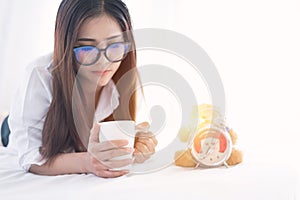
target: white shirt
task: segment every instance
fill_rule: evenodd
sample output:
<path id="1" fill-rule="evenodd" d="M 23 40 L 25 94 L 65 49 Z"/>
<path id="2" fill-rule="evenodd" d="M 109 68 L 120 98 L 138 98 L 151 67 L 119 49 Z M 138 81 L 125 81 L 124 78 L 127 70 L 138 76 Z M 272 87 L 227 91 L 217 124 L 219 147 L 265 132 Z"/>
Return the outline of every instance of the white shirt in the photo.
<path id="1" fill-rule="evenodd" d="M 51 72 L 52 62 L 52 53 L 45 56 L 40 57 L 26 67 L 25 74 L 21 85 L 18 89 L 14 99 L 10 110 L 8 122 L 11 132 L 9 140 L 8 148 L 17 152 L 20 166 L 27 172 L 32 164 L 40 165 L 44 164 L 47 160 L 41 160 L 41 156 L 39 152 L 39 148 L 42 144 L 42 131 L 44 123 L 52 98 L 52 76 Z M 108 84 L 104 86 L 95 113 L 95 118 L 97 121 L 101 121 L 112 114 L 119 104 L 119 94 L 113 81 L 111 79 Z M 139 100 L 142 98 L 138 94 L 137 121 L 135 122 L 141 122 L 146 120 L 141 120 L 139 116 L 145 116 L 146 113 L 139 114 L 142 109 L 145 113 L 145 102 Z"/>

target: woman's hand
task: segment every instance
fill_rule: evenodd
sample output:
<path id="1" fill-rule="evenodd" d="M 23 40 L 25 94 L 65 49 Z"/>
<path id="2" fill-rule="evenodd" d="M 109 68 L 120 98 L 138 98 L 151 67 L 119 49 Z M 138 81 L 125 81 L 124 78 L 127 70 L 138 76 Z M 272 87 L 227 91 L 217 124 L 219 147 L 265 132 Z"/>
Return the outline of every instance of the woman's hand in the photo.
<path id="1" fill-rule="evenodd" d="M 158 142 L 155 137 L 152 133 L 148 131 L 149 127 L 149 123 L 145 122 L 141 123 L 136 126 L 136 130 L 138 130 L 135 137 L 135 145 L 134 143 L 135 150 L 133 154 L 135 159 L 134 163 L 142 163 L 146 160 L 150 158 L 155 152 L 155 147 L 157 146 Z"/>
<path id="2" fill-rule="evenodd" d="M 132 153 L 133 149 L 132 148 L 124 147 L 128 144 L 128 140 L 113 140 L 109 141 L 99 142 L 99 136 L 100 126 L 98 123 L 94 123 L 93 128 L 91 129 L 87 153 L 86 156 L 86 171 L 87 171 L 101 177 L 108 178 L 118 177 L 130 173 L 126 170 L 115 171 L 110 169 L 115 168 L 126 166 L 132 163 L 132 159 L 115 160 L 111 160 L 112 158 Z"/>

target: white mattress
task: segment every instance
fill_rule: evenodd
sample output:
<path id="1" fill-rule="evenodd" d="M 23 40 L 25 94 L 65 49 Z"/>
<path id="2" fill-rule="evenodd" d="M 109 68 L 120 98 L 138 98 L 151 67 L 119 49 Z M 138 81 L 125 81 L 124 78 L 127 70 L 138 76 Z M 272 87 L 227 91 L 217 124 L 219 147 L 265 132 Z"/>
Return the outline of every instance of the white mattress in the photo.
<path id="1" fill-rule="evenodd" d="M 182 168 L 172 165 L 159 171 L 152 173 L 137 175 L 125 176 L 113 179 L 106 179 L 97 177 L 91 174 L 87 175 L 82 175 L 42 176 L 26 173 L 18 166 L 15 153 L 9 152 L 5 147 L 0 147 L 0 199 L 6 200 L 11 199 L 69 199 L 126 199 L 130 200 L 135 199 L 143 200 L 154 199 L 193 199 L 218 200 L 222 199 L 241 200 L 294 200 L 300 197 L 297 195 L 298 187 L 296 172 L 286 166 L 275 165 L 271 166 L 267 164 L 257 163 L 247 161 L 237 166 L 228 168 L 202 169 L 198 169 Z"/>

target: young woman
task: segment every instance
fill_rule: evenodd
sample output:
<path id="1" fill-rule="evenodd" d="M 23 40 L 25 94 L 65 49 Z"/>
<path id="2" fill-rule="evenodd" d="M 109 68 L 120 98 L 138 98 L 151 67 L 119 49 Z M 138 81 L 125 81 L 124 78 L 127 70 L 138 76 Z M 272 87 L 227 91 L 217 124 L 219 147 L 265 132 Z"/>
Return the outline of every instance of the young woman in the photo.
<path id="1" fill-rule="evenodd" d="M 92 173 L 101 177 L 119 177 L 129 172 L 127 171 L 115 171 L 110 169 L 125 166 L 133 162 L 132 158 L 119 161 L 112 160 L 112 158 L 130 153 L 134 153 L 135 162 L 142 163 L 154 153 L 157 142 L 153 134 L 147 131 L 149 124 L 143 123 L 137 126 L 144 129 L 144 133 L 139 133 L 135 139 L 134 149 L 126 148 L 127 140 L 117 140 L 105 142 L 99 142 L 98 137 L 100 127 L 96 122 L 135 119 L 138 112 L 137 107 L 138 102 L 136 92 L 132 93 L 140 81 L 136 70 L 136 59 L 135 44 L 131 32 L 132 28 L 130 16 L 126 5 L 120 0 L 63 0 L 59 8 L 56 19 L 54 53 L 40 58 L 27 66 L 25 77 L 15 99 L 10 111 L 9 124 L 11 131 L 8 147 L 18 152 L 20 165 L 27 171 L 38 174 L 49 175 L 56 175 L 78 173 Z M 123 84 L 117 84 L 121 79 Z M 126 75 L 126 79 L 122 79 Z"/>

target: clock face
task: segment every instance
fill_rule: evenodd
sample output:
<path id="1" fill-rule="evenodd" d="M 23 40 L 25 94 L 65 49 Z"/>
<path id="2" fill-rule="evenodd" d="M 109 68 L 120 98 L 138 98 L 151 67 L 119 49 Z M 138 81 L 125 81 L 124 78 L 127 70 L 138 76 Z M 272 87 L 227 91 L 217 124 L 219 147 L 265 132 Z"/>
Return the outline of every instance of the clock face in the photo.
<path id="1" fill-rule="evenodd" d="M 219 129 L 215 128 L 206 128 L 208 129 L 203 129 L 198 132 L 194 137 L 192 144 L 192 154 L 197 161 L 201 164 L 207 166 L 217 166 L 223 164 L 228 158 L 231 152 L 231 142 L 229 136 L 223 131 Z"/>

